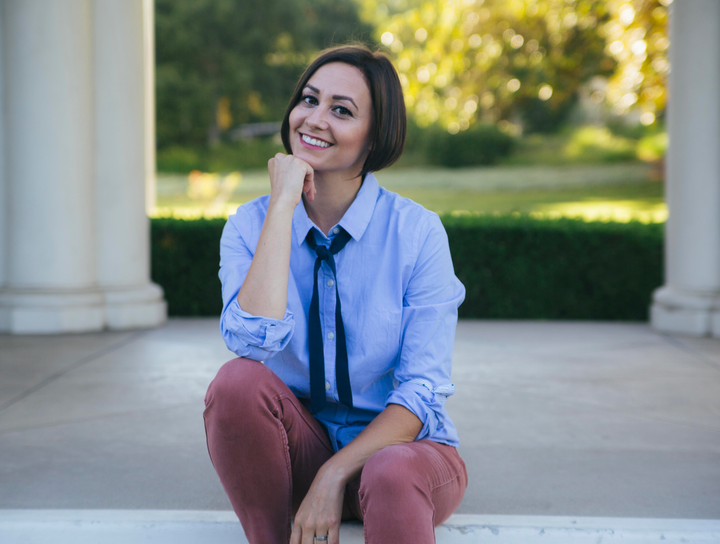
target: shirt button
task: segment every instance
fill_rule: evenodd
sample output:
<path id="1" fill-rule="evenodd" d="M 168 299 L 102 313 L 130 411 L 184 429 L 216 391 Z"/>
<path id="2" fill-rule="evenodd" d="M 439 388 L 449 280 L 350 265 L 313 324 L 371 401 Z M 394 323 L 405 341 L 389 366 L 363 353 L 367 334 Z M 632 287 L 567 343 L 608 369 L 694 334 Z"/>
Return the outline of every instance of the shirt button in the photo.
<path id="1" fill-rule="evenodd" d="M 331 287 L 334 285 L 334 282 L 331 278 L 329 281 L 328 279 L 327 285 Z"/>
<path id="2" fill-rule="evenodd" d="M 338 234 L 340 232 L 339 227 L 338 229 L 337 227 L 333 229 L 333 233 L 336 234 Z"/>
<path id="3" fill-rule="evenodd" d="M 334 333 L 330 332 L 331 333 L 328 333 L 327 337 L 332 340 L 334 337 L 335 336 Z"/>
<path id="4" fill-rule="evenodd" d="M 325 383 L 325 388 L 326 390 L 330 390 L 331 386 L 332 385 L 328 382 Z"/>

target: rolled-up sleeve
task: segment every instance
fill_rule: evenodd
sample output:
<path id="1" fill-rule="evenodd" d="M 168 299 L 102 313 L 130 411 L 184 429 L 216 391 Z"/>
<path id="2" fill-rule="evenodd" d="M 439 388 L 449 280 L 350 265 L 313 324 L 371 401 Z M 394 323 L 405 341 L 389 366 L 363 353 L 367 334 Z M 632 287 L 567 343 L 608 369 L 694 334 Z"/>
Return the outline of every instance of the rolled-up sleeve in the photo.
<path id="1" fill-rule="evenodd" d="M 220 248 L 220 267 L 219 276 L 222 284 L 223 308 L 220 323 L 223 338 L 228 348 L 238 356 L 260 361 L 265 360 L 286 347 L 292 337 L 294 326 L 293 314 L 287 309 L 282 320 L 252 315 L 242 310 L 237 301 L 237 296 L 249 270 L 254 253 L 251 248 L 256 247 L 259 227 L 263 222 L 256 226 L 251 213 L 244 207 L 240 207 L 237 213 L 228 219 L 222 234 Z"/>
<path id="2" fill-rule="evenodd" d="M 465 288 L 455 276 L 446 233 L 437 215 L 431 214 L 416 232 L 417 259 L 405 292 L 402 315 L 402 344 L 394 375 L 396 388 L 388 394 L 385 404 L 399 404 L 411 411 L 421 420 L 423 426 L 415 440 L 436 436 L 442 429 L 446 415 L 444 408 L 447 398 L 455 392 L 451 379 L 452 355 L 459 306 L 465 298 Z"/>

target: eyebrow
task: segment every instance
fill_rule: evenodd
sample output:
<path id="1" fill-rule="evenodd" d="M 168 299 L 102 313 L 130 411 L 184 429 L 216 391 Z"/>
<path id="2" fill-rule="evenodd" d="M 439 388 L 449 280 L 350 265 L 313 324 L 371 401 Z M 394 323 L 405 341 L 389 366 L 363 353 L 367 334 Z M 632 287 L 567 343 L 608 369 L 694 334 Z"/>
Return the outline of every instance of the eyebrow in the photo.
<path id="1" fill-rule="evenodd" d="M 333 99 L 336 100 L 345 100 L 351 102 L 355 107 L 355 108 L 359 110 L 358 106 L 357 105 L 354 100 L 350 97 L 341 95 L 333 95 Z M 316 88 L 308 84 L 305 88 L 308 88 L 317 94 L 320 94 L 320 91 Z"/>

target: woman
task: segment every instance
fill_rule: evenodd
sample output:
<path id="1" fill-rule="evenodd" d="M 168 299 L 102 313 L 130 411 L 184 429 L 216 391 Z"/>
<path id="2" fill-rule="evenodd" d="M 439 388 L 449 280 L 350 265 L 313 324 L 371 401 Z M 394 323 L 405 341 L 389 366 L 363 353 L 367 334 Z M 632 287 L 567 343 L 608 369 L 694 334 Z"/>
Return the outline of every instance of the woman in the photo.
<path id="1" fill-rule="evenodd" d="M 456 450 L 459 437 L 443 406 L 454 390 L 450 381 L 451 359 L 458 308 L 465 290 L 454 275 L 445 233 L 437 215 L 379 186 L 373 173 L 397 160 L 404 146 L 406 123 L 403 95 L 397 74 L 387 58 L 364 47 L 346 46 L 325 51 L 309 66 L 295 90 L 281 128 L 287 155 L 278 153 L 269 163 L 271 194 L 245 204 L 228 221 L 221 240 L 221 270 L 224 304 L 220 327 L 229 349 L 240 356 L 222 367 L 207 393 L 205 419 L 210 457 L 251 544 L 339 542 L 340 519 L 358 518 L 364 521 L 366 543 L 434 543 L 434 529 L 458 507 L 467 485 L 467 471 Z"/>

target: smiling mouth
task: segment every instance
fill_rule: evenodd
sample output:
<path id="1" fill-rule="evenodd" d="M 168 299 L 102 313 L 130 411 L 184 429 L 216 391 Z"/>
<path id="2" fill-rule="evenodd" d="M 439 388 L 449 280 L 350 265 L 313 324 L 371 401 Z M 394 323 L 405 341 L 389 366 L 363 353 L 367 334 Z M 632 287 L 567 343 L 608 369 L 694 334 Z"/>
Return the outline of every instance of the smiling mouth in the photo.
<path id="1" fill-rule="evenodd" d="M 305 134 L 300 133 L 302 141 L 312 146 L 323 148 L 327 148 L 333 145 L 325 141 L 320 139 L 314 138 Z"/>

